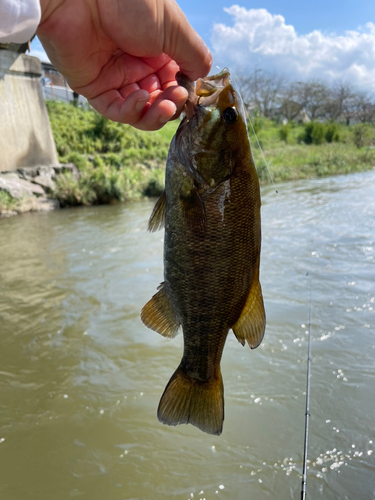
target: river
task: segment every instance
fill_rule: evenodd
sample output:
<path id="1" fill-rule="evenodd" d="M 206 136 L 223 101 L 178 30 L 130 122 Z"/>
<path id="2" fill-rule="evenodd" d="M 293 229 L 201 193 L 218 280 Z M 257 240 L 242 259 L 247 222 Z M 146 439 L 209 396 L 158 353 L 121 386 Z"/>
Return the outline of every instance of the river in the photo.
<path id="1" fill-rule="evenodd" d="M 287 183 L 263 189 L 261 278 L 267 316 L 267 328 L 264 341 L 256 351 L 240 345 L 230 332 L 222 360 L 226 410 L 223 433 L 220 437 L 208 435 L 191 426 L 167 427 L 158 422 L 155 409 L 166 384 L 181 358 L 182 334 L 170 341 L 143 326 L 138 313 L 162 280 L 162 232 L 147 234 L 146 226 L 154 201 L 73 209 L 0 219 L 0 498 L 4 500 L 131 500 L 300 499 L 305 410 L 307 339 L 310 287 L 311 291 L 312 364 L 307 499 L 375 500 L 375 171 L 366 173 Z"/>

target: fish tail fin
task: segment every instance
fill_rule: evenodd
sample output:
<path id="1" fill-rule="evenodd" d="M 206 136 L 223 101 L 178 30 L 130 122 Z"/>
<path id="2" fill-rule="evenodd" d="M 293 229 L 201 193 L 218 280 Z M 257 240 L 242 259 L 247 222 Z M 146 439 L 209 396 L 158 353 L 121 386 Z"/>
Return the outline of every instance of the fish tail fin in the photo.
<path id="1" fill-rule="evenodd" d="M 160 401 L 157 414 L 160 422 L 169 425 L 187 424 L 189 423 L 210 434 L 220 435 L 222 431 L 224 416 L 224 390 L 220 368 L 219 366 L 214 378 L 208 382 L 204 382 L 190 377 L 179 366 L 171 378 L 165 389 Z"/>

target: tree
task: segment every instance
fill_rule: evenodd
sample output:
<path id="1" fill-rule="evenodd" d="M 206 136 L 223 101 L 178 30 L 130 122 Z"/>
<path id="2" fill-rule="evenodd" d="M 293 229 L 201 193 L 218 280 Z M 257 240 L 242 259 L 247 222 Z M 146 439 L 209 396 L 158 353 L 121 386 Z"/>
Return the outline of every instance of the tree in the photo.
<path id="1" fill-rule="evenodd" d="M 355 92 L 352 84 L 345 82 L 340 82 L 335 84 L 330 88 L 326 108 L 326 116 L 331 120 L 337 120 L 342 117 L 346 119 L 346 124 L 350 125 L 350 119 L 353 118 L 355 111 Z"/>
<path id="2" fill-rule="evenodd" d="M 249 77 L 249 75 L 243 73 L 241 74 L 237 74 L 234 81 L 237 91 L 241 97 L 245 107 L 248 111 L 252 108 L 253 102 L 253 91 Z"/>
<path id="3" fill-rule="evenodd" d="M 375 106 L 373 102 L 367 93 L 363 92 L 357 92 L 354 98 L 355 112 L 355 116 L 359 121 L 363 123 L 367 122 L 370 123 L 374 121 L 375 115 Z"/>
<path id="4" fill-rule="evenodd" d="M 299 102 L 298 89 L 298 84 L 294 82 L 284 86 L 283 92 L 281 98 L 281 111 L 282 113 L 288 121 L 295 119 L 302 110 L 304 106 Z"/>
<path id="5" fill-rule="evenodd" d="M 367 93 L 356 90 L 352 84 L 344 81 L 335 83 L 331 86 L 321 81 L 317 80 L 290 82 L 283 76 L 266 72 L 256 67 L 251 73 L 241 75 L 236 78 L 236 86 L 242 96 L 246 108 L 250 112 L 270 118 L 275 118 L 279 115 L 283 115 L 289 120 L 295 119 L 301 111 L 305 111 L 307 115 L 312 121 L 323 118 L 335 121 L 344 118 L 348 126 L 353 119 L 362 122 L 375 122 L 375 103 Z"/>
<path id="6" fill-rule="evenodd" d="M 313 120 L 324 116 L 325 112 L 325 107 L 327 102 L 328 92 L 328 86 L 320 81 L 313 80 L 309 81 L 296 83 L 296 97 L 297 101 L 306 112 L 310 119 Z"/>
<path id="7" fill-rule="evenodd" d="M 242 75 L 236 78 L 238 88 L 242 96 L 244 103 L 248 110 L 256 110 L 261 115 L 268 117 L 272 116 L 276 107 L 280 104 L 280 97 L 285 80 L 284 76 L 279 76 L 275 74 L 269 74 L 258 68 L 255 68 L 248 76 Z"/>

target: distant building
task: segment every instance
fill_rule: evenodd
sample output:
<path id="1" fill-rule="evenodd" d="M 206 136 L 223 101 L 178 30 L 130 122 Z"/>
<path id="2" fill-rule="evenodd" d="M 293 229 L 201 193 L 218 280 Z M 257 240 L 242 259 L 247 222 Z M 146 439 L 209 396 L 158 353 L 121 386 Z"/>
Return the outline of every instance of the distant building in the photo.
<path id="1" fill-rule="evenodd" d="M 41 82 L 43 94 L 45 100 L 61 100 L 67 102 L 72 102 L 76 99 L 79 105 L 87 105 L 87 99 L 84 97 L 74 92 L 69 86 L 64 76 L 49 62 L 41 61 L 42 69 L 42 75 Z"/>
<path id="2" fill-rule="evenodd" d="M 51 63 L 41 61 L 42 69 L 42 78 L 47 79 L 49 84 L 54 86 L 67 87 L 69 87 L 68 86 L 64 77 L 62 74 L 58 72 Z"/>

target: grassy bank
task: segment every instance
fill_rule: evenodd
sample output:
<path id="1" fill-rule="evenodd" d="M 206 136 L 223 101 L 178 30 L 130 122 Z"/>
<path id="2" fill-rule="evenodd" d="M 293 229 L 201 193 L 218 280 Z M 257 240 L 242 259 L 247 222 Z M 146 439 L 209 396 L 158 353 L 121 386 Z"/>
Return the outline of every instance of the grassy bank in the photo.
<path id="1" fill-rule="evenodd" d="M 80 178 L 77 182 L 71 174 L 60 175 L 57 179 L 55 195 L 63 206 L 114 202 L 135 199 L 145 196 L 157 196 L 162 192 L 164 185 L 164 170 L 170 141 L 174 134 L 177 124 L 173 123 L 167 125 L 162 131 L 152 132 L 141 132 L 129 126 L 111 122 L 92 110 L 86 110 L 61 102 L 48 101 L 47 106 L 60 163 L 74 162 L 80 172 Z"/>
<path id="2" fill-rule="evenodd" d="M 68 174 L 58 177 L 55 195 L 63 205 L 106 203 L 159 195 L 163 188 L 165 163 L 170 142 L 178 125 L 178 121 L 169 123 L 158 132 L 140 132 L 128 126 L 110 122 L 93 111 L 84 110 L 61 102 L 49 101 L 47 106 L 60 161 L 76 163 L 81 175 L 78 182 Z M 267 160 L 274 182 L 292 179 L 309 178 L 368 170 L 375 165 L 375 128 L 372 124 L 349 126 L 333 123 L 328 124 L 312 123 L 306 125 L 294 123 L 283 125 L 261 118 L 255 118 L 252 123 Z M 251 128 L 249 134 L 261 183 L 270 182 L 270 177 Z"/>
<path id="3" fill-rule="evenodd" d="M 254 128 L 268 164 L 274 182 L 342 174 L 370 170 L 375 166 L 375 127 L 370 124 L 349 126 L 337 123 L 329 124 L 299 124 L 279 125 L 269 120 L 252 120 Z M 262 183 L 270 182 L 270 176 L 268 172 L 251 127 L 249 133 L 259 177 Z"/>

